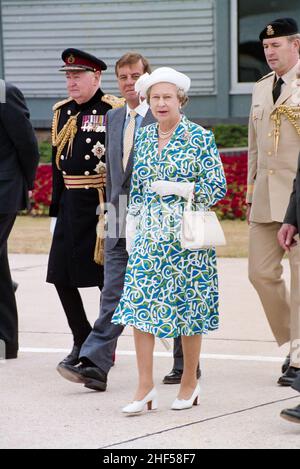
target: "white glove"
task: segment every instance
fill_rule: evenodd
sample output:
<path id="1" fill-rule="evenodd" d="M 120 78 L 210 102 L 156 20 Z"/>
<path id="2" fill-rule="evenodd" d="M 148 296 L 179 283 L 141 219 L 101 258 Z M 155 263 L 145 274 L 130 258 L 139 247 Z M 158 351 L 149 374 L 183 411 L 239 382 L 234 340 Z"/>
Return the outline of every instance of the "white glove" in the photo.
<path id="1" fill-rule="evenodd" d="M 55 217 L 51 217 L 50 226 L 50 232 L 52 235 L 53 236 L 56 224 L 57 218 Z"/>
<path id="2" fill-rule="evenodd" d="M 190 182 L 176 182 L 160 180 L 152 182 L 151 189 L 161 196 L 173 195 L 177 195 L 187 199 L 194 189 L 194 183 Z"/>
<path id="3" fill-rule="evenodd" d="M 129 254 L 131 253 L 136 232 L 137 225 L 139 220 L 139 216 L 134 216 L 128 213 L 126 217 L 126 250 Z"/>

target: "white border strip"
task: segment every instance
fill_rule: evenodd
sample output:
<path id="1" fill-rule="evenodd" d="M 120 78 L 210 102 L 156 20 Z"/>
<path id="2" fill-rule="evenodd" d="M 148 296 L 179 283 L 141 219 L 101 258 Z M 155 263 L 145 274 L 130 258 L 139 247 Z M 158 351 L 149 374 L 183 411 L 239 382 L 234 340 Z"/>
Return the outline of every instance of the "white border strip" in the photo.
<path id="1" fill-rule="evenodd" d="M 268 362 L 282 362 L 283 358 L 281 357 L 263 356 L 241 355 L 213 354 L 209 354 L 203 353 L 201 355 L 201 359 L 227 360 L 240 361 Z M 69 349 L 57 348 L 39 348 L 25 347 L 21 347 L 19 352 L 30 353 L 69 353 Z M 154 352 L 154 357 L 163 357 L 168 358 L 173 356 L 173 354 L 169 352 Z M 127 351 L 117 350 L 117 355 L 122 356 L 135 356 L 135 351 Z"/>

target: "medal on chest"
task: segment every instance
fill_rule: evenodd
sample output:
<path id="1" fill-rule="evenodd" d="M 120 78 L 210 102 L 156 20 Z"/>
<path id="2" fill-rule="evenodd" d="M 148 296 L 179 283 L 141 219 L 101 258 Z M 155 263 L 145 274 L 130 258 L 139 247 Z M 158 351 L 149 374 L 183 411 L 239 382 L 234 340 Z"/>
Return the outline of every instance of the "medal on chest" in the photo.
<path id="1" fill-rule="evenodd" d="M 104 115 L 85 115 L 82 117 L 82 121 L 81 130 L 84 132 L 105 132 L 105 121 L 106 116 Z"/>

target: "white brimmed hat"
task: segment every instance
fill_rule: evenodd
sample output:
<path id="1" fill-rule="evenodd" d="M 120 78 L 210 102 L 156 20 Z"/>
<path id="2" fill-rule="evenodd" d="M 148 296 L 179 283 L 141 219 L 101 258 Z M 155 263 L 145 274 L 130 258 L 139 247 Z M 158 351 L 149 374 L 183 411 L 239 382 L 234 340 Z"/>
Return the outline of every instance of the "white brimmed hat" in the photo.
<path id="1" fill-rule="evenodd" d="M 144 86 L 145 81 L 147 80 L 150 75 L 146 72 L 138 78 L 138 79 L 135 83 L 135 91 L 140 94 Z"/>
<path id="2" fill-rule="evenodd" d="M 140 96 L 145 97 L 148 89 L 155 84 L 159 83 L 164 82 L 175 84 L 178 88 L 182 89 L 186 92 L 189 90 L 191 82 L 190 78 L 186 75 L 170 67 L 160 67 L 155 70 L 149 75 L 145 77 L 146 74 L 142 75 L 137 81 L 135 85 L 135 90 L 140 93 Z"/>

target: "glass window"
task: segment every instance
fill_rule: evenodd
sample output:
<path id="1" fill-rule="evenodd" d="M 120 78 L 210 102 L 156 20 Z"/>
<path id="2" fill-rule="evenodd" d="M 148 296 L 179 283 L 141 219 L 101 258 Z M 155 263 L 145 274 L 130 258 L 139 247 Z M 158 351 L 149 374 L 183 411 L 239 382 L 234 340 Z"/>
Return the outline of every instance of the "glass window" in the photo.
<path id="1" fill-rule="evenodd" d="M 267 74 L 270 70 L 265 60 L 263 48 L 259 40 L 259 34 L 268 22 L 280 17 L 292 17 L 300 24 L 300 4 L 299 0 L 250 0 L 232 0 L 231 5 L 231 18 L 232 34 L 231 38 L 232 46 L 232 93 L 251 92 L 253 87 L 253 83 L 260 79 L 263 75 Z"/>

